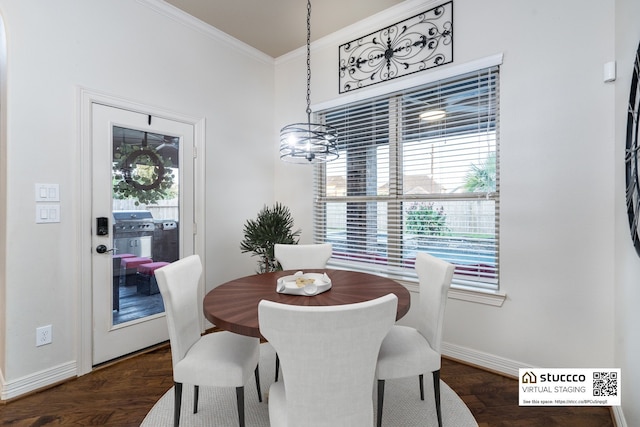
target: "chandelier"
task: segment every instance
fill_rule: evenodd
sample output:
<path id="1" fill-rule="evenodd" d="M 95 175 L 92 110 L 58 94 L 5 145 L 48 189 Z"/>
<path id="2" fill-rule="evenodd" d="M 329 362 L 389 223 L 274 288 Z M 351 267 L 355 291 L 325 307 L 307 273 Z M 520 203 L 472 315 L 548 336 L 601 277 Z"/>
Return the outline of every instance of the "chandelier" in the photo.
<path id="1" fill-rule="evenodd" d="M 339 157 L 338 151 L 336 143 L 337 139 L 337 130 L 329 125 L 317 123 L 311 123 L 310 92 L 311 71 L 310 64 L 310 38 L 311 0 L 307 1 L 307 81 L 306 104 L 307 122 L 290 124 L 282 128 L 280 132 L 280 158 L 284 161 L 294 163 L 322 163 L 334 160 Z"/>

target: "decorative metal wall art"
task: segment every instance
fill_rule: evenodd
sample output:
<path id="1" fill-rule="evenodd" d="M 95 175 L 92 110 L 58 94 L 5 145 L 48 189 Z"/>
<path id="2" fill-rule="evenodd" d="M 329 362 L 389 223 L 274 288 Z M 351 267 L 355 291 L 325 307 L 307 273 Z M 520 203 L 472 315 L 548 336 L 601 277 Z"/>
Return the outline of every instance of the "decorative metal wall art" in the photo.
<path id="1" fill-rule="evenodd" d="M 343 93 L 452 62 L 453 58 L 453 2 L 451 1 L 360 38 L 339 46 L 339 92 Z"/>
<path id="2" fill-rule="evenodd" d="M 626 198 L 628 218 L 632 240 L 637 253 L 640 257 L 640 43 L 636 52 L 633 68 L 627 116 L 627 131 L 625 157 L 626 177 Z"/>

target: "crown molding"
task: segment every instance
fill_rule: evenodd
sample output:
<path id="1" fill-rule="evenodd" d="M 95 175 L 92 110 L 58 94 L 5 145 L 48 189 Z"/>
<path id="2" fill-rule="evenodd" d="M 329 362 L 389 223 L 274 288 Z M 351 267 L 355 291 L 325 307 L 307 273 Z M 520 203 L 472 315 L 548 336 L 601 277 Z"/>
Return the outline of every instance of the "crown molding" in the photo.
<path id="1" fill-rule="evenodd" d="M 214 40 L 222 43 L 266 64 L 274 65 L 274 58 L 214 27 L 200 20 L 163 0 L 137 0 L 138 3 L 151 10 L 188 27 Z"/>

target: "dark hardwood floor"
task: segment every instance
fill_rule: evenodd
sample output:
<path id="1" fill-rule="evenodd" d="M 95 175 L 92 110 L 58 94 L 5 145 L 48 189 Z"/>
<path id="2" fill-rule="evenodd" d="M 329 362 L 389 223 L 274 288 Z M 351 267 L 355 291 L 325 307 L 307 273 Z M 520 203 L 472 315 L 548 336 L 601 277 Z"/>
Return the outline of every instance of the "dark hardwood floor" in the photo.
<path id="1" fill-rule="evenodd" d="M 155 403 L 173 385 L 170 348 L 167 344 L 150 351 L 102 367 L 89 374 L 63 383 L 54 387 L 0 405 L 0 426 L 138 426 Z M 518 384 L 516 380 L 444 358 L 440 377 L 461 397 L 471 410 L 480 427 L 535 427 L 539 426 L 586 427 L 603 427 L 614 426 L 609 409 L 600 407 L 519 407 L 518 402 Z"/>
<path id="2" fill-rule="evenodd" d="M 443 358 L 441 373 L 441 379 L 449 385 L 462 399 L 470 409 L 480 427 L 548 427 L 552 426 L 563 427 L 615 427 L 610 409 L 606 407 L 563 406 L 565 407 L 533 406 L 519 407 L 518 383 L 517 379 L 513 379 L 455 361 Z"/>

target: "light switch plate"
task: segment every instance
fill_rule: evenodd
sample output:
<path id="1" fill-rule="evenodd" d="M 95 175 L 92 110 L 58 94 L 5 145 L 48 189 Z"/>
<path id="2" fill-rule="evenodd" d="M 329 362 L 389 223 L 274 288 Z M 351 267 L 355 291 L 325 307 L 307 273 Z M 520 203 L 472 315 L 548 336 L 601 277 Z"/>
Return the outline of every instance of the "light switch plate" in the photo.
<path id="1" fill-rule="evenodd" d="M 36 203 L 36 210 L 35 219 L 36 223 L 60 223 L 60 204 L 40 203 Z"/>
<path id="2" fill-rule="evenodd" d="M 59 184 L 47 184 L 35 183 L 35 202 L 55 202 L 60 201 L 59 188 Z"/>

